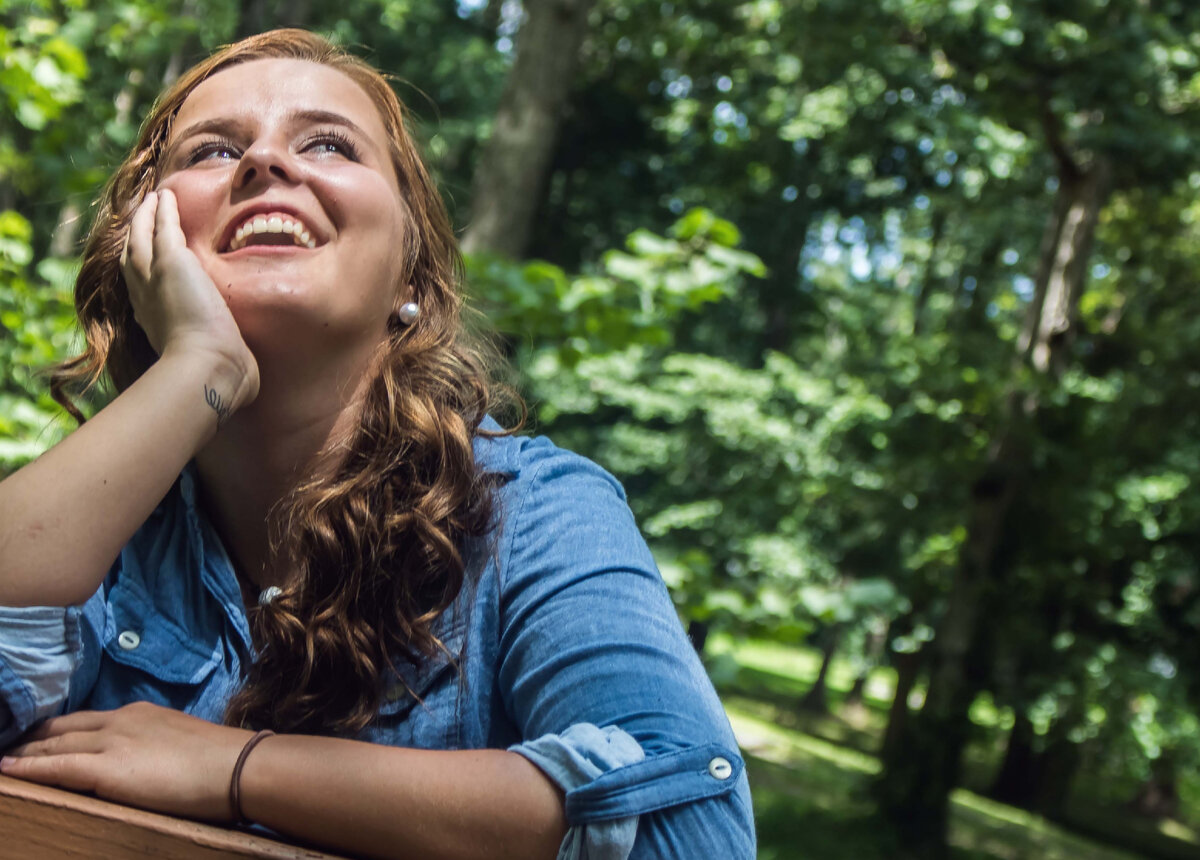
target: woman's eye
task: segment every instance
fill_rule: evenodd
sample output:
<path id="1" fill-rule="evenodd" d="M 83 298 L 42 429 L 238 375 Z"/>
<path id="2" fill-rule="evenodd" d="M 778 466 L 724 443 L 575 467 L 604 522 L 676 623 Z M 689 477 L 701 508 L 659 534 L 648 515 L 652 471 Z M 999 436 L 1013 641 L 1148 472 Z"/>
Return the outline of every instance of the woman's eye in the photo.
<path id="1" fill-rule="evenodd" d="M 189 156 L 187 162 L 190 165 L 198 163 L 202 161 L 215 159 L 224 160 L 236 160 L 240 158 L 240 153 L 231 144 L 219 142 L 209 142 L 196 147 Z"/>
<path id="2" fill-rule="evenodd" d="M 358 151 L 354 144 L 344 135 L 333 133 L 327 133 L 316 136 L 308 141 L 304 146 L 305 151 L 311 152 L 321 155 L 336 155 L 352 160 L 358 160 Z"/>

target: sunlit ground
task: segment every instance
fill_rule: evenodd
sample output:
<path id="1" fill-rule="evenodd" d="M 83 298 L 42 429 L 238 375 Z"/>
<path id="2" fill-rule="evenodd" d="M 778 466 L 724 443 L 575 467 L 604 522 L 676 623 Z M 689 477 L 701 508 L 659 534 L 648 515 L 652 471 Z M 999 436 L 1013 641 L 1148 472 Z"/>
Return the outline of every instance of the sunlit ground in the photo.
<path id="1" fill-rule="evenodd" d="M 823 718 L 804 714 L 793 706 L 818 673 L 818 653 L 766 643 L 735 643 L 720 638 L 712 644 L 710 665 L 746 759 L 754 797 L 759 834 L 760 860 L 883 860 L 893 855 L 871 818 L 872 808 L 865 791 L 880 763 L 864 751 L 874 749 L 882 732 L 893 687 L 886 671 L 872 678 L 866 689 L 866 706 Z M 961 789 L 953 793 L 950 839 L 957 860 L 1132 860 L 1151 857 L 1200 858 L 1200 841 L 1191 829 L 1177 822 L 1167 822 L 1168 831 L 1148 822 L 1131 831 L 1129 822 L 1108 820 L 1103 810 L 1082 810 L 1072 816 L 1093 833 L 1120 828 L 1113 841 L 1148 847 L 1143 851 L 1115 847 L 1074 833 L 1041 817 Z M 985 702 L 972 713 L 979 723 L 1002 726 L 1003 718 Z M 830 685 L 833 690 L 847 690 L 852 682 L 848 668 L 834 664 Z"/>

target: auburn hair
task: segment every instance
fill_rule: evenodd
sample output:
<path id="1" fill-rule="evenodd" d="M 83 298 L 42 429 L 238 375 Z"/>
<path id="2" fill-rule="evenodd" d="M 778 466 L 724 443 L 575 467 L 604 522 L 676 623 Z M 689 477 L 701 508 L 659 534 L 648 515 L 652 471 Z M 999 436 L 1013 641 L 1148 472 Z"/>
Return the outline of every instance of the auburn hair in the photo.
<path id="1" fill-rule="evenodd" d="M 102 192 L 75 286 L 75 305 L 86 343 L 81 353 L 58 366 L 50 376 L 53 395 L 80 423 L 85 419 L 72 398 L 96 385 L 106 373 L 118 392 L 132 384 L 158 357 L 134 318 L 119 260 L 133 211 L 160 180 L 161 158 L 180 106 L 200 83 L 223 69 L 253 60 L 283 58 L 319 63 L 347 74 L 373 99 L 384 124 L 409 226 L 398 284 L 408 284 L 422 314 L 411 326 L 401 325 L 395 311 L 371 371 L 359 420 L 347 448 L 322 452 L 320 467 L 271 513 L 273 557 L 291 572 L 287 587 L 268 605 L 248 609 L 256 656 L 225 712 L 228 724 L 282 731 L 350 735 L 366 727 L 377 713 L 386 684 L 403 679 L 400 664 L 453 659 L 435 634 L 435 622 L 462 590 L 469 574 L 463 551 L 466 540 L 486 534 L 492 522 L 494 480 L 475 463 L 472 443 L 494 398 L 491 351 L 465 334 L 461 294 L 462 262 L 445 207 L 406 129 L 403 107 L 385 78 L 367 63 L 306 30 L 282 29 L 253 36 L 221 49 L 183 74 L 153 105 L 133 149 Z"/>

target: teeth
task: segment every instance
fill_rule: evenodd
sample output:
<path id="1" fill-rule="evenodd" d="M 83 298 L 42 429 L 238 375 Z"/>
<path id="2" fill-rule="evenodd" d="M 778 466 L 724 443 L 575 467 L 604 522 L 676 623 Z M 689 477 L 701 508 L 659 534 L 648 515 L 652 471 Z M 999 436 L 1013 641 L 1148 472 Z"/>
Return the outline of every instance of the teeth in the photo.
<path id="1" fill-rule="evenodd" d="M 238 228 L 230 242 L 228 251 L 235 251 L 245 246 L 250 235 L 262 233 L 283 233 L 293 236 L 294 243 L 298 246 L 314 249 L 317 245 L 311 234 L 300 221 L 292 221 L 280 215 L 265 216 L 259 215 L 249 219 Z"/>

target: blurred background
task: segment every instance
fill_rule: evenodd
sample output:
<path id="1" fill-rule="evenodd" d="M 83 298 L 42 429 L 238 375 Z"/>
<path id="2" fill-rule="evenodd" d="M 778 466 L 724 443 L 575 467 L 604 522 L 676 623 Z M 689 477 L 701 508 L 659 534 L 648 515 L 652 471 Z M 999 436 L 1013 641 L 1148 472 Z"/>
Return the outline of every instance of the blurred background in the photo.
<path id="1" fill-rule="evenodd" d="M 763 858 L 1200 858 L 1200 573 L 1200 415 L 1200 146 L 1200 5 L 1188 0 L 354 0 L 0 0 L 0 475 L 15 469 L 68 430 L 37 371 L 74 349 L 70 289 L 97 190 L 124 154 L 158 90 L 215 46 L 276 25 L 303 25 L 329 35 L 392 74 L 463 239 L 473 302 L 500 332 L 536 430 L 600 462 L 621 478 L 690 633 L 722 694 L 750 766 Z"/>

